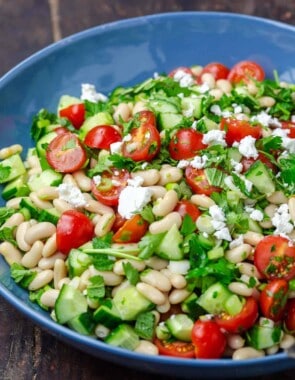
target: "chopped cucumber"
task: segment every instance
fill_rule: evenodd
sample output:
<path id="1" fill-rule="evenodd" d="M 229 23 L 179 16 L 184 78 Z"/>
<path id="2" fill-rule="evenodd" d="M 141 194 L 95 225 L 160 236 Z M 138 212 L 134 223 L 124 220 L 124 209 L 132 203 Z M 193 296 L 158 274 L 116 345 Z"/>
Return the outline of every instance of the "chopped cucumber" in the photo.
<path id="1" fill-rule="evenodd" d="M 155 113 L 171 113 L 178 114 L 181 112 L 180 111 L 179 107 L 178 107 L 170 101 L 165 99 L 166 100 L 158 99 L 153 99 L 149 101 L 149 105 Z"/>
<path id="2" fill-rule="evenodd" d="M 183 238 L 176 225 L 174 224 L 166 234 L 158 246 L 156 247 L 155 254 L 164 259 L 171 260 L 182 260 L 184 255 L 184 253 L 182 247 Z"/>
<path id="3" fill-rule="evenodd" d="M 94 323 L 92 317 L 92 316 L 89 312 L 85 312 L 85 313 L 80 314 L 73 318 L 67 322 L 68 326 L 72 329 L 83 335 L 92 335 L 93 333 L 94 327 Z"/>
<path id="4" fill-rule="evenodd" d="M 28 197 L 25 197 L 21 199 L 20 204 L 21 207 L 27 209 L 29 212 L 32 218 L 38 220 L 40 215 L 41 209 L 40 209 L 36 206 L 33 203 Z"/>
<path id="5" fill-rule="evenodd" d="M 181 107 L 182 109 L 184 114 L 186 114 L 186 111 L 189 115 L 187 116 L 192 116 L 198 119 L 202 116 L 202 98 L 200 97 L 185 97 L 181 99 Z"/>
<path id="6" fill-rule="evenodd" d="M 197 320 L 200 316 L 206 314 L 205 310 L 197 303 L 198 297 L 195 293 L 193 293 L 182 302 L 181 307 L 182 311 L 190 316 L 193 320 Z"/>
<path id="7" fill-rule="evenodd" d="M 272 179 L 269 171 L 267 167 L 259 160 L 254 163 L 251 166 L 245 174 L 246 178 L 253 183 L 253 184 L 260 193 L 270 195 L 268 194 L 272 194 L 275 190 L 275 185 Z"/>
<path id="8" fill-rule="evenodd" d="M 179 125 L 183 122 L 184 119 L 182 115 L 180 114 L 173 113 L 169 112 L 161 112 L 158 117 L 160 129 L 164 130 L 163 129 L 167 130 L 172 129 Z"/>
<path id="9" fill-rule="evenodd" d="M 55 171 L 51 169 L 46 169 L 39 174 L 32 176 L 28 182 L 28 185 L 31 191 L 38 191 L 40 188 L 48 186 L 58 186 L 62 181 L 62 174 Z"/>
<path id="10" fill-rule="evenodd" d="M 77 249 L 71 249 L 71 250 L 68 256 L 67 263 L 70 278 L 75 278 L 73 277 L 79 276 L 91 265 L 93 261 L 91 257 L 87 254 Z"/>
<path id="11" fill-rule="evenodd" d="M 57 135 L 57 133 L 53 131 L 45 135 L 39 139 L 36 145 L 36 149 L 39 157 L 46 157 L 46 151 L 47 147 L 50 143 Z"/>
<path id="12" fill-rule="evenodd" d="M 241 312 L 242 309 L 244 304 L 236 294 L 233 294 L 229 296 L 229 298 L 225 301 L 224 306 L 224 308 L 227 314 L 231 315 L 235 315 Z"/>
<path id="13" fill-rule="evenodd" d="M 232 294 L 224 285 L 218 282 L 212 285 L 201 295 L 197 301 L 198 304 L 205 310 L 209 313 L 212 314 L 219 314 L 224 311 L 225 311 L 225 303 Z"/>
<path id="14" fill-rule="evenodd" d="M 172 335 L 173 336 L 177 339 L 181 340 L 182 341 L 191 342 L 191 335 L 194 323 L 192 319 L 188 316 L 185 314 L 177 314 L 169 317 L 165 322 L 168 329 Z"/>
<path id="15" fill-rule="evenodd" d="M 221 246 L 213 247 L 212 249 L 207 252 L 208 259 L 211 260 L 215 260 L 219 258 L 224 256 L 224 248 Z"/>
<path id="16" fill-rule="evenodd" d="M 56 318 L 58 323 L 64 324 L 83 313 L 87 313 L 88 306 L 86 297 L 84 297 L 80 291 L 69 285 L 64 284 L 61 289 L 57 299 L 55 303 L 55 312 Z"/>
<path id="17" fill-rule="evenodd" d="M 254 348 L 259 350 L 262 349 L 266 349 L 275 345 L 279 343 L 281 339 L 282 335 L 282 331 L 280 326 L 275 326 L 266 325 L 268 326 L 255 325 L 251 330 L 247 332 L 247 340 L 250 346 L 254 347 Z"/>
<path id="18" fill-rule="evenodd" d="M 54 224 L 57 225 L 59 219 L 61 215 L 61 214 L 57 209 L 53 207 L 53 208 L 41 210 L 38 219 L 38 221 L 42 222 L 43 221 L 49 222 Z"/>
<path id="19" fill-rule="evenodd" d="M 21 158 L 19 154 L 15 154 L 0 162 L 0 183 L 6 183 L 11 181 L 24 174 L 26 171 L 25 167 Z"/>
<path id="20" fill-rule="evenodd" d="M 113 303 L 111 308 L 110 308 L 104 305 L 99 306 L 97 310 L 94 312 L 93 317 L 96 323 L 102 324 L 110 329 L 117 327 L 121 322 L 122 324 L 122 320 L 119 315 L 118 312 L 114 306 L 114 304 Z"/>
<path id="21" fill-rule="evenodd" d="M 121 324 L 109 334 L 105 340 L 106 343 L 111 345 L 133 351 L 134 350 L 136 349 L 139 344 L 139 338 L 132 327 L 126 324 Z"/>
<path id="22" fill-rule="evenodd" d="M 114 121 L 111 115 L 107 112 L 100 112 L 86 119 L 82 125 L 79 131 L 79 136 L 82 141 L 85 137 L 88 132 L 95 127 L 99 125 L 110 125 L 114 123 Z"/>
<path id="23" fill-rule="evenodd" d="M 8 200 L 15 197 L 20 197 L 27 196 L 30 192 L 30 190 L 27 184 L 27 178 L 26 174 L 24 174 L 10 182 L 4 187 L 2 194 L 3 199 L 7 201 Z"/>

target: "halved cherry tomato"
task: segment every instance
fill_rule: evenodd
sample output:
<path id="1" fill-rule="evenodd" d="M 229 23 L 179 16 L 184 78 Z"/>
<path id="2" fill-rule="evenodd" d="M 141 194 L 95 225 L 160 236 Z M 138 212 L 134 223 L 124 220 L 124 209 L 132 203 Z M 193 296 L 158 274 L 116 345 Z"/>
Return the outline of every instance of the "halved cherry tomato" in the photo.
<path id="1" fill-rule="evenodd" d="M 213 75 L 215 79 L 216 80 L 223 79 L 227 79 L 228 75 L 230 71 L 229 68 L 222 64 L 218 62 L 214 62 L 207 64 L 203 69 L 201 75 L 204 73 L 209 73 Z"/>
<path id="2" fill-rule="evenodd" d="M 274 279 L 281 278 L 289 280 L 295 277 L 295 248 L 287 238 L 279 236 L 266 236 L 258 243 L 254 252 L 254 261 L 255 265 L 259 271 L 265 278 L 270 279 Z"/>
<path id="3" fill-rule="evenodd" d="M 65 132 L 57 135 L 49 144 L 46 150 L 46 157 L 49 164 L 54 169 L 59 172 L 66 173 L 71 173 L 78 170 L 83 167 L 87 160 L 86 152 L 77 136 L 74 134 L 69 132 Z"/>
<path id="4" fill-rule="evenodd" d="M 94 234 L 94 226 L 91 220 L 84 214 L 76 210 L 68 210 L 63 213 L 60 218 L 57 224 L 56 234 L 56 238 L 57 250 L 67 255 L 72 248 L 77 248 L 89 241 L 93 238 Z"/>
<path id="5" fill-rule="evenodd" d="M 224 334 L 216 322 L 208 320 L 205 321 L 197 320 L 193 326 L 192 335 L 192 341 L 195 346 L 195 354 L 196 358 L 203 359 L 216 359 L 221 357 L 224 352 L 226 345 L 226 338 Z"/>
<path id="6" fill-rule="evenodd" d="M 195 348 L 193 344 L 188 342 L 177 341 L 169 342 L 171 341 L 159 340 L 157 337 L 154 341 L 154 342 L 158 349 L 160 355 L 161 355 L 184 358 L 194 358 L 195 356 L 195 351 L 194 353 Z"/>
<path id="7" fill-rule="evenodd" d="M 174 78 L 175 74 L 179 71 L 180 71 L 184 72 L 193 76 L 193 74 L 192 70 L 188 67 L 181 66 L 176 68 L 175 69 L 170 72 L 169 72 L 168 76 L 172 78 Z"/>
<path id="8" fill-rule="evenodd" d="M 120 169 L 113 169 L 112 172 L 106 171 L 101 174 L 101 180 L 99 184 L 96 184 L 94 180 L 92 182 L 92 192 L 95 198 L 99 201 L 106 205 L 110 206 L 114 206 L 118 205 L 119 197 L 120 193 L 127 184 L 127 180 L 130 178 L 130 174 L 127 170 L 123 169 L 119 170 Z"/>
<path id="9" fill-rule="evenodd" d="M 248 329 L 253 326 L 258 317 L 258 305 L 256 300 L 252 297 L 247 297 L 244 305 L 242 309 L 239 313 L 235 315 L 231 315 L 223 313 L 215 318 L 216 323 L 223 329 L 230 333 L 240 333 Z"/>
<path id="10" fill-rule="evenodd" d="M 241 163 L 243 166 L 243 172 L 247 171 L 252 165 L 252 164 L 258 160 L 259 160 L 274 172 L 278 171 L 277 170 L 276 167 L 263 153 L 259 152 L 258 154 L 258 158 L 257 159 L 251 158 L 242 157 Z"/>
<path id="11" fill-rule="evenodd" d="M 192 219 L 194 222 L 201 214 L 201 212 L 194 204 L 187 200 L 183 199 L 184 200 L 179 201 L 176 206 L 174 210 L 180 214 L 182 218 L 186 215 L 189 215 Z"/>
<path id="12" fill-rule="evenodd" d="M 288 137 L 293 138 L 295 138 L 295 123 L 290 121 L 281 121 L 282 129 L 287 129 L 289 130 Z"/>
<path id="13" fill-rule="evenodd" d="M 121 135 L 116 129 L 109 125 L 100 125 L 91 129 L 87 134 L 85 138 L 84 142 L 87 146 L 91 148 L 104 149 L 108 150 L 109 149 L 111 144 L 115 142 L 121 141 L 122 139 Z"/>
<path id="14" fill-rule="evenodd" d="M 184 128 L 178 130 L 172 137 L 169 144 L 169 152 L 171 156 L 174 160 L 178 160 L 187 159 L 194 157 L 200 150 L 204 149 L 208 146 L 202 142 L 203 134 L 190 128 Z"/>
<path id="15" fill-rule="evenodd" d="M 117 212 L 115 214 L 115 219 L 114 223 L 112 227 L 112 231 L 115 232 L 121 228 L 126 221 L 127 220 L 123 217 Z"/>
<path id="16" fill-rule="evenodd" d="M 220 126 L 221 130 L 225 130 L 226 132 L 225 139 L 227 144 L 231 146 L 235 142 L 239 142 L 247 136 L 251 136 L 256 139 L 260 138 L 262 135 L 262 128 L 259 126 L 251 126 L 248 122 L 244 120 L 240 120 L 232 118 L 222 118 Z"/>
<path id="17" fill-rule="evenodd" d="M 287 300 L 286 313 L 285 320 L 284 320 L 287 330 L 293 333 L 295 332 L 295 298 L 294 298 Z"/>
<path id="18" fill-rule="evenodd" d="M 56 134 L 61 134 L 69 132 L 70 131 L 66 128 L 61 126 L 57 126 L 54 130 L 54 132 L 58 133 Z"/>
<path id="19" fill-rule="evenodd" d="M 83 103 L 78 103 L 80 104 L 74 104 L 60 110 L 59 113 L 60 116 L 65 118 L 69 120 L 74 127 L 74 128 L 79 129 L 83 123 L 85 119 L 85 107 Z"/>
<path id="20" fill-rule="evenodd" d="M 256 62 L 250 61 L 241 61 L 232 67 L 228 75 L 228 80 L 234 83 L 245 82 L 243 83 L 248 83 L 252 80 L 262 81 L 264 79 L 265 75 L 263 68 L 258 64 Z"/>
<path id="21" fill-rule="evenodd" d="M 113 241 L 116 243 L 135 243 L 139 241 L 145 234 L 147 230 L 148 226 L 148 224 L 139 214 L 135 214 L 131 219 L 125 221 L 125 222 L 122 226 L 113 236 Z"/>
<path id="22" fill-rule="evenodd" d="M 194 193 L 199 194 L 211 195 L 214 192 L 220 192 L 222 189 L 218 187 L 210 185 L 207 178 L 204 170 L 202 169 L 196 169 L 189 165 L 189 166 L 186 167 L 185 174 L 186 181 L 189 186 L 190 186 Z"/>
<path id="23" fill-rule="evenodd" d="M 122 152 L 123 156 L 128 157 L 136 161 L 150 161 L 158 154 L 161 145 L 161 141 L 159 132 L 156 127 L 156 122 L 154 114 L 150 111 L 142 111 L 135 115 L 135 123 L 137 126 L 132 129 L 130 133 L 131 137 L 128 141 L 124 141 L 122 148 Z"/>
<path id="24" fill-rule="evenodd" d="M 264 317 L 271 319 L 276 322 L 282 319 L 282 317 L 286 308 L 286 304 L 288 295 L 288 282 L 283 279 L 275 279 L 266 285 L 261 292 L 259 299 L 260 309 Z"/>

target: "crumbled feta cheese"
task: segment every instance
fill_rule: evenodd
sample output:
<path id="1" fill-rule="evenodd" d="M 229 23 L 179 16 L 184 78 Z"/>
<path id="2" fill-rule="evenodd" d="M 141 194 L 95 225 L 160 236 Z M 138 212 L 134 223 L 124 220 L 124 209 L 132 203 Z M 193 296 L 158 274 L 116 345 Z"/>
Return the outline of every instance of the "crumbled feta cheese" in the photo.
<path id="1" fill-rule="evenodd" d="M 127 183 L 129 186 L 138 187 L 142 185 L 144 181 L 144 179 L 140 176 L 135 174 L 135 177 L 131 179 L 129 179 L 128 178 Z"/>
<path id="2" fill-rule="evenodd" d="M 189 260 L 185 260 L 175 261 L 170 260 L 168 265 L 168 269 L 173 273 L 185 275 L 188 271 L 190 268 L 190 262 Z"/>
<path id="3" fill-rule="evenodd" d="M 289 211 L 288 204 L 282 204 L 276 211 L 274 215 L 271 220 L 274 227 L 276 227 L 274 234 L 282 235 L 284 236 L 289 233 L 292 232 L 294 226 L 291 222 L 291 217 Z"/>
<path id="4" fill-rule="evenodd" d="M 81 99 L 83 100 L 87 100 L 95 103 L 99 101 L 106 102 L 108 99 L 105 95 L 101 93 L 97 93 L 96 90 L 95 85 L 85 83 L 81 85 Z"/>
<path id="5" fill-rule="evenodd" d="M 121 192 L 119 197 L 118 212 L 123 218 L 130 219 L 136 213 L 141 211 L 150 201 L 153 193 L 151 189 L 147 187 L 140 187 L 126 186 Z"/>
<path id="6" fill-rule="evenodd" d="M 158 72 L 154 72 L 153 77 L 155 79 L 159 78 L 159 73 Z"/>
<path id="7" fill-rule="evenodd" d="M 185 98 L 184 97 L 184 93 L 180 93 L 176 95 L 181 99 Z"/>
<path id="8" fill-rule="evenodd" d="M 245 176 L 240 176 L 240 179 L 241 177 L 244 181 L 247 191 L 250 192 L 252 191 L 253 183 L 249 180 L 244 177 Z"/>
<path id="9" fill-rule="evenodd" d="M 87 205 L 86 199 L 79 188 L 71 184 L 63 183 L 58 186 L 59 198 L 60 199 L 64 200 L 69 203 L 74 207 L 83 207 Z"/>
<path id="10" fill-rule="evenodd" d="M 202 94 L 208 92 L 210 89 L 209 85 L 207 83 L 203 83 L 198 87 L 198 91 Z"/>
<path id="11" fill-rule="evenodd" d="M 121 149 L 123 144 L 123 142 L 119 141 L 117 142 L 113 142 L 115 143 L 110 144 L 110 150 L 111 154 L 116 154 L 121 153 Z"/>
<path id="12" fill-rule="evenodd" d="M 224 222 L 225 220 L 225 216 L 223 210 L 217 205 L 213 205 L 209 207 L 209 213 L 212 218 L 217 221 L 221 221 Z"/>
<path id="13" fill-rule="evenodd" d="M 249 206 L 246 206 L 245 209 L 246 212 L 249 213 L 250 218 L 255 221 L 259 221 L 259 222 L 263 220 L 264 216 L 262 211 L 255 209 Z"/>
<path id="14" fill-rule="evenodd" d="M 194 106 L 192 102 L 188 102 L 187 107 L 188 108 L 183 109 L 182 112 L 185 117 L 189 117 L 193 116 L 194 110 Z"/>
<path id="15" fill-rule="evenodd" d="M 234 114 L 238 114 L 242 113 L 243 110 L 241 105 L 233 104 L 232 107 L 233 105 Z"/>
<path id="16" fill-rule="evenodd" d="M 131 134 L 128 134 L 123 137 L 123 142 L 128 142 L 132 140 L 132 138 Z"/>
<path id="17" fill-rule="evenodd" d="M 204 168 L 206 164 L 207 160 L 208 162 L 208 157 L 205 155 L 201 156 L 195 156 L 191 162 L 190 163 L 190 164 L 193 168 L 200 169 Z"/>
<path id="18" fill-rule="evenodd" d="M 213 220 L 212 219 L 211 223 L 215 231 L 216 230 L 220 230 L 224 228 L 225 226 L 226 228 L 226 224 L 223 221 Z"/>
<path id="19" fill-rule="evenodd" d="M 211 130 L 206 133 L 205 133 L 203 137 L 202 142 L 207 145 L 221 145 L 225 147 L 227 145 L 225 139 L 225 131 L 217 130 Z"/>
<path id="20" fill-rule="evenodd" d="M 258 158 L 258 152 L 255 146 L 256 139 L 249 135 L 249 136 L 244 137 L 240 142 L 234 142 L 233 146 L 236 147 L 238 147 L 239 152 L 245 157 L 247 158 L 251 158 L 251 157 L 255 159 Z"/>
<path id="21" fill-rule="evenodd" d="M 236 173 L 241 173 L 243 169 L 243 167 L 242 163 L 238 162 L 233 159 L 231 159 L 230 161 L 230 165 L 231 164 L 233 168 Z"/>
<path id="22" fill-rule="evenodd" d="M 232 116 L 232 112 L 231 112 L 228 110 L 222 111 L 219 105 L 215 104 L 210 107 L 211 114 L 212 113 L 218 116 L 222 116 L 226 118 Z"/>
<path id="23" fill-rule="evenodd" d="M 225 227 L 217 231 L 215 231 L 214 236 L 218 239 L 222 240 L 231 241 L 232 239 L 229 231 L 227 227 Z"/>
<path id="24" fill-rule="evenodd" d="M 257 122 L 262 125 L 267 127 L 270 126 L 275 126 L 280 127 L 281 125 L 281 124 L 277 118 L 272 118 L 272 116 L 267 113 L 268 112 L 263 111 L 258 114 L 251 117 L 250 120 L 250 121 L 255 122 Z"/>
<path id="25" fill-rule="evenodd" d="M 177 168 L 182 169 L 186 168 L 190 163 L 190 161 L 186 160 L 180 160 L 177 165 Z"/>
<path id="26" fill-rule="evenodd" d="M 100 175 L 96 175 L 92 178 L 93 180 L 93 181 L 96 186 L 100 185 L 102 178 Z"/>
<path id="27" fill-rule="evenodd" d="M 240 191 L 237 186 L 236 187 L 234 183 L 233 182 L 233 177 L 231 176 L 226 176 L 224 180 L 224 184 L 231 190 L 235 191 L 240 192 Z"/>
<path id="28" fill-rule="evenodd" d="M 178 82 L 179 82 L 180 87 L 188 87 L 192 86 L 195 82 L 194 79 L 191 74 L 187 73 L 184 71 L 180 69 L 178 70 L 177 70 L 173 77 L 173 79 Z"/>
<path id="29" fill-rule="evenodd" d="M 239 235 L 238 237 L 230 242 L 229 247 L 231 249 L 235 248 L 243 244 L 244 243 L 243 236 L 244 235 Z"/>

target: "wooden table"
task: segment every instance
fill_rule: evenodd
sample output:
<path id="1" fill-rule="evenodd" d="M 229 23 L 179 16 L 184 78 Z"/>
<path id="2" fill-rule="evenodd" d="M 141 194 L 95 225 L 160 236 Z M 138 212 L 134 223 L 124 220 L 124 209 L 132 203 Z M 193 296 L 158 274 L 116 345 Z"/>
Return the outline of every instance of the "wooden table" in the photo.
<path id="1" fill-rule="evenodd" d="M 162 12 L 195 10 L 196 11 L 218 11 L 235 12 L 265 17 L 278 20 L 295 25 L 295 0 L 153 0 L 47 0 L 0 0 L 0 76 L 20 61 L 41 48 L 61 38 L 89 27 L 120 19 Z M 106 380 L 116 379 L 125 380 L 152 380 L 160 379 L 164 380 L 169 378 L 143 373 L 96 359 L 62 343 L 43 331 L 1 299 L 0 304 L 0 379 L 7 380 L 23 379 L 50 380 L 56 379 L 87 380 L 93 379 Z M 294 371 L 288 371 L 283 373 L 256 378 L 257 380 L 294 379 Z"/>

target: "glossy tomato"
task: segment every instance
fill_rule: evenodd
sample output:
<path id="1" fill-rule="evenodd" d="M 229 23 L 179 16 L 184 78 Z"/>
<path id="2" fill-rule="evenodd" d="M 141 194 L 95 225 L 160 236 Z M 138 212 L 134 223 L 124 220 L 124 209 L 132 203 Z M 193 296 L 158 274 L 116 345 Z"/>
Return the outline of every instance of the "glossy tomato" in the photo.
<path id="1" fill-rule="evenodd" d="M 281 278 L 289 280 L 295 277 L 295 247 L 290 242 L 287 238 L 280 236 L 270 236 L 265 237 L 258 243 L 254 252 L 254 261 L 255 265 L 259 271 L 265 278 L 270 279 L 274 279 Z"/>
<path id="2" fill-rule="evenodd" d="M 59 113 L 60 116 L 65 118 L 69 120 L 74 127 L 74 128 L 79 129 L 83 123 L 85 119 L 85 107 L 83 103 L 78 103 L 80 104 L 74 104 L 60 110 Z"/>
<path id="3" fill-rule="evenodd" d="M 159 132 L 156 127 L 156 122 L 154 114 L 150 111 L 142 111 L 135 115 L 135 119 L 134 122 L 136 126 L 131 130 L 129 139 L 124 141 L 122 148 L 122 152 L 123 156 L 128 157 L 136 161 L 150 161 L 158 154 L 161 145 L 161 141 Z"/>
<path id="4" fill-rule="evenodd" d="M 251 158 L 242 157 L 241 163 L 243 166 L 243 172 L 247 171 L 252 165 L 252 164 L 258 160 L 259 160 L 275 173 L 277 171 L 276 167 L 263 153 L 259 152 L 258 154 L 258 158 L 257 159 Z"/>
<path id="5" fill-rule="evenodd" d="M 260 138 L 262 135 L 262 128 L 259 126 L 253 126 L 244 120 L 240 120 L 232 118 L 222 118 L 220 126 L 221 130 L 226 131 L 225 139 L 227 144 L 231 146 L 235 142 L 239 142 L 247 136 L 251 136 L 256 139 Z"/>
<path id="6" fill-rule="evenodd" d="M 192 70 L 188 67 L 181 66 L 176 68 L 175 69 L 170 72 L 169 72 L 168 76 L 172 78 L 174 78 L 175 74 L 177 74 L 177 72 L 183 72 L 187 74 L 191 74 L 189 75 L 193 76 L 193 74 Z"/>
<path id="7" fill-rule="evenodd" d="M 135 243 L 139 241 L 145 234 L 148 228 L 148 224 L 140 215 L 136 214 L 130 219 L 125 221 L 124 223 L 113 236 L 113 241 L 116 243 Z"/>
<path id="8" fill-rule="evenodd" d="M 227 79 L 228 75 L 230 71 L 229 68 L 222 64 L 218 62 L 214 62 L 207 64 L 203 69 L 201 75 L 204 73 L 209 73 L 213 75 L 215 79 L 216 80 L 223 79 Z"/>
<path id="9" fill-rule="evenodd" d="M 99 201 L 106 205 L 110 206 L 114 206 L 118 205 L 119 197 L 120 193 L 127 184 L 127 180 L 130 178 L 130 174 L 127 170 L 123 169 L 119 170 L 120 169 L 114 169 L 110 172 L 106 171 L 101 174 L 101 179 L 99 183 L 92 179 L 92 192 L 95 198 Z"/>
<path id="10" fill-rule="evenodd" d="M 63 213 L 60 218 L 57 224 L 56 233 L 56 238 L 57 250 L 67 255 L 72 248 L 77 248 L 89 241 L 93 238 L 94 234 L 94 226 L 91 220 L 84 214 L 76 210 L 68 210 Z"/>
<path id="11" fill-rule="evenodd" d="M 286 312 L 285 320 L 284 320 L 287 330 L 294 333 L 295 331 L 295 298 L 291 299 L 290 299 L 287 301 Z"/>
<path id="12" fill-rule="evenodd" d="M 75 134 L 68 132 L 63 132 L 65 133 L 58 134 L 49 144 L 46 150 L 46 157 L 49 164 L 52 168 L 59 172 L 66 173 L 71 173 L 80 169 L 83 167 L 87 160 L 86 152 L 77 136 Z"/>
<path id="13" fill-rule="evenodd" d="M 259 302 L 261 311 L 264 317 L 271 319 L 276 322 L 282 319 L 286 306 L 287 299 L 288 295 L 288 282 L 283 279 L 275 279 L 268 283 L 263 289 L 260 294 Z"/>
<path id="14" fill-rule="evenodd" d="M 171 156 L 174 160 L 178 160 L 187 159 L 194 157 L 200 150 L 204 149 L 208 146 L 202 142 L 203 134 L 190 128 L 184 128 L 179 130 L 173 135 L 169 145 L 169 152 Z"/>
<path id="15" fill-rule="evenodd" d="M 228 75 L 228 80 L 229 80 L 234 83 L 245 82 L 243 83 L 248 83 L 252 80 L 261 81 L 264 79 L 265 75 L 263 68 L 258 64 L 256 62 L 250 61 L 241 61 L 232 67 Z"/>
<path id="16" fill-rule="evenodd" d="M 183 199 L 184 200 L 179 201 L 176 206 L 174 210 L 180 214 L 183 219 L 185 215 L 189 215 L 193 221 L 197 221 L 195 220 L 201 215 L 201 211 L 191 202 Z"/>
<path id="17" fill-rule="evenodd" d="M 185 178 L 188 185 L 190 186 L 194 193 L 199 194 L 211 195 L 214 192 L 220 192 L 222 189 L 218 187 L 210 185 L 207 178 L 204 170 L 202 169 L 196 169 L 189 165 L 186 169 L 185 172 Z"/>
<path id="18" fill-rule="evenodd" d="M 121 134 L 113 127 L 109 125 L 101 125 L 93 128 L 88 132 L 85 138 L 84 142 L 87 146 L 91 148 L 104 149 L 108 150 L 109 149 L 111 144 L 122 140 Z"/>
<path id="19" fill-rule="evenodd" d="M 179 341 L 175 341 L 169 342 L 171 341 L 160 340 L 156 338 L 154 342 L 158 349 L 160 355 L 161 355 L 184 358 L 192 358 L 196 357 L 194 352 L 195 348 L 193 344 L 191 343 Z"/>
<path id="20" fill-rule="evenodd" d="M 225 336 L 216 322 L 208 320 L 206 321 L 197 320 L 194 325 L 192 332 L 192 341 L 195 346 L 195 354 L 196 358 L 203 359 L 216 359 L 220 358 L 223 354 L 226 346 L 226 338 Z"/>
<path id="21" fill-rule="evenodd" d="M 289 130 L 288 135 L 288 137 L 293 138 L 295 138 L 295 123 L 290 121 L 282 121 L 281 124 L 282 125 L 282 129 L 287 129 Z"/>
<path id="22" fill-rule="evenodd" d="M 231 315 L 223 313 L 215 318 L 216 323 L 224 330 L 230 333 L 240 333 L 252 327 L 255 323 L 258 317 L 258 305 L 256 300 L 252 297 L 247 297 L 242 309 L 239 313 L 235 315 Z"/>

